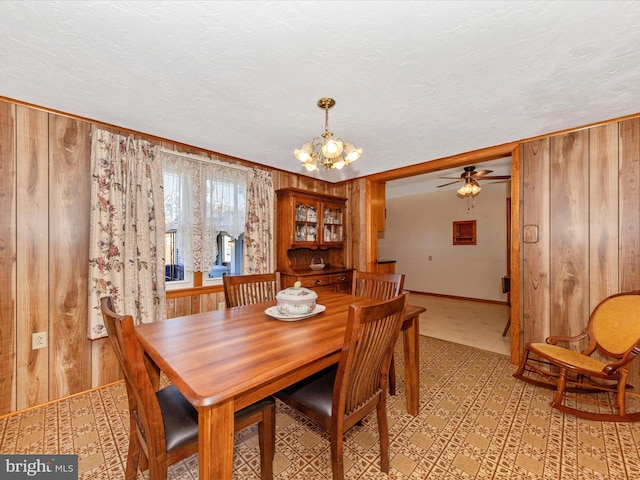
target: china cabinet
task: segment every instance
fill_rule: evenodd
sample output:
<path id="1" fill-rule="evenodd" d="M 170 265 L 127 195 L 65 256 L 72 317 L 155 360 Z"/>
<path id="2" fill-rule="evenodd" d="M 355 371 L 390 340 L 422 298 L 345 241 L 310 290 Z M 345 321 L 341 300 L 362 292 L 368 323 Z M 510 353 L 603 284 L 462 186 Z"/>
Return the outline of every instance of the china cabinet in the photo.
<path id="1" fill-rule="evenodd" d="M 286 288 L 298 281 L 305 287 L 320 291 L 327 290 L 349 292 L 351 287 L 352 269 L 345 267 L 343 257 L 345 238 L 345 222 L 346 198 L 320 194 L 293 188 L 286 188 L 277 191 L 276 261 L 278 270 L 281 274 L 281 287 Z M 318 265 L 325 265 L 319 271 Z"/>

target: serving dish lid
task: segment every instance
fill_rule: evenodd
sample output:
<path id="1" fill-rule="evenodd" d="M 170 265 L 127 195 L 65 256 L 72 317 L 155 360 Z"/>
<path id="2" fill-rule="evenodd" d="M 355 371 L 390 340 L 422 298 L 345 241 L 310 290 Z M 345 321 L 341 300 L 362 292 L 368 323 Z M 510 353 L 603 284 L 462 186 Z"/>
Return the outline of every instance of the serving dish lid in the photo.
<path id="1" fill-rule="evenodd" d="M 317 299 L 317 293 L 307 288 L 301 286 L 301 282 L 296 282 L 293 286 L 285 289 L 278 292 L 276 296 L 276 300 L 281 301 L 311 301 Z"/>

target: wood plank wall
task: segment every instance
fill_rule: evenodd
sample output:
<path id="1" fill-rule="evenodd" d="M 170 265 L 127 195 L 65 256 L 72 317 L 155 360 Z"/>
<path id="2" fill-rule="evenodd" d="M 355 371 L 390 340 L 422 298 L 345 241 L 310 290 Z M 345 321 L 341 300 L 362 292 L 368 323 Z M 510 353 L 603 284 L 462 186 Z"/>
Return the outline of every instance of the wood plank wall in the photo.
<path id="1" fill-rule="evenodd" d="M 8 412 L 15 408 L 16 402 L 16 348 L 15 344 L 16 334 L 16 274 L 15 270 L 16 258 L 16 189 L 15 134 L 16 106 L 5 102 L 0 102 L 0 258 L 0 413 Z"/>
<path id="2" fill-rule="evenodd" d="M 83 258 L 87 259 L 90 179 L 90 129 L 104 126 L 0 100 L 0 382 L 0 414 L 26 408 L 107 383 L 121 376 L 107 340 L 88 341 L 86 333 L 87 279 Z M 571 333 L 586 322 L 585 316 L 601 298 L 618 291 L 640 289 L 640 122 L 639 118 L 530 141 L 521 145 L 521 225 L 538 225 L 538 242 L 520 244 L 521 264 L 522 334 L 524 341 L 541 339 L 550 334 Z M 273 169 L 274 188 L 294 187 L 348 198 L 345 264 L 366 270 L 371 240 L 367 235 L 367 179 L 333 184 Z M 206 290 L 168 294 L 169 317 L 215 309 L 223 299 L 221 287 Z M 164 141 L 162 146 L 232 162 L 236 160 Z M 48 331 L 48 348 L 31 350 L 31 333 Z M 630 378 L 639 386 L 636 368 Z"/>
<path id="3" fill-rule="evenodd" d="M 640 120 L 636 118 L 528 142 L 522 145 L 522 200 L 521 209 L 522 225 L 538 226 L 538 242 L 522 244 L 522 271 L 521 289 L 523 328 L 523 341 L 542 341 L 547 335 L 576 335 L 583 329 L 593 308 L 604 298 L 614 293 L 640 289 Z M 640 386 L 639 366 L 633 365 L 630 377 L 630 384 Z"/>
<path id="4" fill-rule="evenodd" d="M 0 415 L 30 407 L 109 383 L 120 378 L 119 366 L 106 339 L 91 341 L 87 338 L 89 222 L 91 180 L 90 155 L 90 131 L 96 127 L 108 129 L 125 135 L 129 132 L 0 100 L 0 407 Z M 168 292 L 168 317 L 215 309 L 224 299 L 222 286 L 191 292 Z M 332 185 L 312 178 L 265 168 L 272 171 L 275 188 L 293 187 L 347 197 L 348 183 Z M 135 133 L 135 138 L 145 138 L 166 148 L 197 154 L 232 163 L 240 161 Z M 48 347 L 32 351 L 32 333 L 45 331 L 48 336 Z"/>

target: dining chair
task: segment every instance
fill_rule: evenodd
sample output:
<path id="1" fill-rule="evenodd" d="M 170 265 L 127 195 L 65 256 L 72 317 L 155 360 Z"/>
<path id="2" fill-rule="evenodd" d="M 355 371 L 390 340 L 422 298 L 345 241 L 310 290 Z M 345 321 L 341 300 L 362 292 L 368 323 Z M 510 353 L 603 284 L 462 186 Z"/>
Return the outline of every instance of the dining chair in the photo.
<path id="1" fill-rule="evenodd" d="M 350 305 L 345 336 L 338 364 L 327 368 L 276 393 L 275 397 L 330 431 L 333 480 L 342 480 L 344 476 L 343 451 L 343 434 L 375 409 L 377 413 L 382 472 L 389 473 L 389 440 L 386 408 L 387 374 L 394 346 L 401 329 L 408 296 L 403 294 L 393 299 L 363 306 Z"/>
<path id="2" fill-rule="evenodd" d="M 274 273 L 226 276 L 223 276 L 223 282 L 225 297 L 225 302 L 227 308 L 264 302 L 269 301 L 275 301 L 276 295 L 280 289 L 280 275 L 278 271 Z"/>
<path id="3" fill-rule="evenodd" d="M 404 283 L 404 274 L 379 273 L 358 271 L 353 272 L 352 287 L 352 295 L 373 298 L 379 300 L 386 300 L 399 295 L 402 291 Z M 396 395 L 396 383 L 395 360 L 392 356 L 389 372 L 389 391 L 391 395 Z"/>
<path id="4" fill-rule="evenodd" d="M 129 444 L 125 475 L 126 480 L 136 480 L 139 465 L 143 471 L 148 467 L 150 480 L 167 480 L 167 467 L 198 452 L 198 412 L 173 385 L 155 391 L 153 378 L 147 368 L 143 351 L 137 339 L 132 316 L 115 314 L 111 297 L 102 297 L 101 310 L 109 339 L 124 375 L 129 406 L 130 421 Z M 275 401 L 271 398 L 265 398 L 235 413 L 234 428 L 236 432 L 258 423 L 258 430 L 261 465 L 261 480 L 273 479 L 273 461 L 275 449 Z"/>
<path id="5" fill-rule="evenodd" d="M 522 359 L 514 377 L 532 384 L 556 390 L 550 405 L 554 408 L 589 420 L 602 421 L 640 421 L 640 411 L 628 412 L 626 408 L 626 382 L 631 361 L 640 353 L 640 291 L 612 295 L 601 301 L 593 311 L 584 330 L 578 336 L 553 336 L 546 338 L 545 343 L 526 343 Z M 594 396 L 584 395 L 576 397 L 576 393 L 598 393 Z M 583 349 L 578 351 L 582 344 Z"/>

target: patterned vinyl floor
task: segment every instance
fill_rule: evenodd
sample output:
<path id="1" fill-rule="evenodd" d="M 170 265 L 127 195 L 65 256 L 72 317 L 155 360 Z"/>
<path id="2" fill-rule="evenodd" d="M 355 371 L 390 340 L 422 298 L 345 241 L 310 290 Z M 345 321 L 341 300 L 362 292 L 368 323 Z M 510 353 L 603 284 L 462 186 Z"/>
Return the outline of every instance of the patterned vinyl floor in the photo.
<path id="1" fill-rule="evenodd" d="M 421 369 L 421 397 L 419 414 L 415 417 L 406 414 L 403 375 L 398 375 L 398 395 L 389 399 L 391 446 L 391 472 L 388 476 L 380 472 L 375 413 L 347 433 L 345 443 L 345 462 L 347 479 L 574 479 L 640 479 L 640 424 L 604 423 L 583 420 L 555 411 L 548 406 L 552 392 L 516 380 L 511 376 L 514 370 L 506 356 L 422 335 L 420 339 Z M 27 411 L 0 418 L 0 453 L 62 453 L 79 455 L 80 479 L 122 479 L 126 460 L 128 419 L 126 391 L 122 382 Z M 277 413 L 277 442 L 274 469 L 276 479 L 324 480 L 331 478 L 330 451 L 327 433 L 279 402 Z M 259 479 L 259 456 L 256 430 L 255 426 L 236 435 L 234 479 Z M 197 479 L 198 457 L 194 456 L 170 468 L 169 479 Z M 397 349 L 397 372 L 403 372 L 402 351 Z M 145 471 L 138 478 L 148 478 Z"/>

